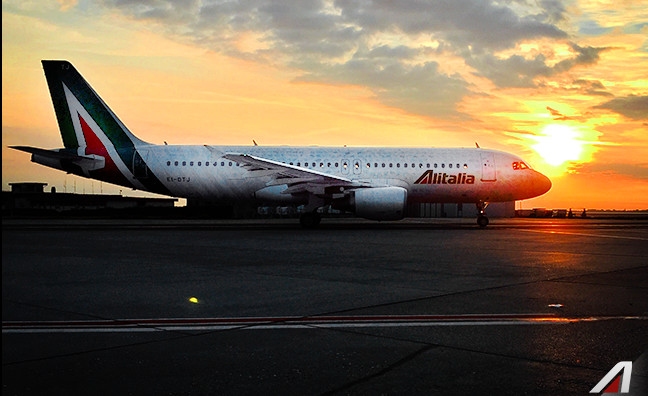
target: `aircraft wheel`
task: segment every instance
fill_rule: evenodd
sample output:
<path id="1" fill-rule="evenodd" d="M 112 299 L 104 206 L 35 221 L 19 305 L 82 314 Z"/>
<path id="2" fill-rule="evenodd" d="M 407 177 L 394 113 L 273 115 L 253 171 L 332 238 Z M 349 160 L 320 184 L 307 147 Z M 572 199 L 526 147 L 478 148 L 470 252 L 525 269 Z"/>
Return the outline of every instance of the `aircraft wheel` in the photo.
<path id="1" fill-rule="evenodd" d="M 319 214 L 317 213 L 305 213 L 300 216 L 300 223 L 303 228 L 315 228 L 320 224 L 321 218 Z"/>
<path id="2" fill-rule="evenodd" d="M 482 228 L 486 227 L 489 223 L 489 221 L 488 217 L 482 215 L 477 217 L 477 224 Z"/>

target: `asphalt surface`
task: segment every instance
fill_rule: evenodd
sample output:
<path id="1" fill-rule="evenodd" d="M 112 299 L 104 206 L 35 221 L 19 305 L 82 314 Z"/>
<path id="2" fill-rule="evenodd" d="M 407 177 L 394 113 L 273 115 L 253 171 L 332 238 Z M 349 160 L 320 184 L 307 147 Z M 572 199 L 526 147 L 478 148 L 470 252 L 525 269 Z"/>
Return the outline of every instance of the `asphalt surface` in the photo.
<path id="1" fill-rule="evenodd" d="M 59 394 L 154 395 L 215 394 L 409 394 L 587 394 L 618 361 L 632 361 L 631 395 L 648 393 L 648 221 L 493 219 L 488 229 L 478 229 L 471 220 L 414 220 L 380 223 L 351 219 L 324 219 L 319 230 L 302 230 L 294 220 L 215 221 L 113 220 L 2 220 L 2 371 L 3 395 Z"/>

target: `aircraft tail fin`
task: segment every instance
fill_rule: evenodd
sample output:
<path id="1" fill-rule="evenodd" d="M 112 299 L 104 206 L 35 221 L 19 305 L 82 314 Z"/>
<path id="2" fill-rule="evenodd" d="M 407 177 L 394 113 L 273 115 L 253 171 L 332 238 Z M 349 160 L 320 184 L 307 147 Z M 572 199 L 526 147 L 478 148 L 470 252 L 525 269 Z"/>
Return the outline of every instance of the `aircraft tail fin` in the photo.
<path id="1" fill-rule="evenodd" d="M 125 149 L 133 149 L 137 146 L 149 144 L 134 136 L 112 111 L 74 67 L 70 62 L 62 60 L 43 60 L 42 63 L 63 141 L 65 148 L 69 149 L 78 150 L 80 155 L 86 154 L 86 151 L 96 151 L 97 146 L 112 146 L 118 151 Z"/>
<path id="2" fill-rule="evenodd" d="M 32 161 L 58 169 L 112 183 L 165 194 L 170 192 L 152 172 L 146 160 L 147 151 L 152 145 L 139 139 L 131 133 L 70 62 L 62 60 L 43 60 L 42 63 L 63 142 L 65 148 L 57 151 L 21 147 L 16 149 L 32 153 Z"/>

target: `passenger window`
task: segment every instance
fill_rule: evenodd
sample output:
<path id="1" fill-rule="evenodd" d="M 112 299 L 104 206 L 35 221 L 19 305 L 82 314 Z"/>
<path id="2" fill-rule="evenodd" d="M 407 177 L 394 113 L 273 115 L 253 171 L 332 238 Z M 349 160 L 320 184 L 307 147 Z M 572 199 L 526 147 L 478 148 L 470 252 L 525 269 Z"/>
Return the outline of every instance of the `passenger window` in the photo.
<path id="1" fill-rule="evenodd" d="M 461 165 L 457 163 L 456 166 L 456 168 L 459 168 L 460 166 Z"/>
<path id="2" fill-rule="evenodd" d="M 202 164 L 202 162 L 200 161 L 196 164 L 199 166 L 203 165 Z"/>
<path id="3" fill-rule="evenodd" d="M 438 165 L 436 162 L 434 165 L 434 168 L 437 168 L 438 166 Z"/>
<path id="4" fill-rule="evenodd" d="M 232 162 L 228 162 L 228 164 L 231 168 L 232 165 Z"/>
<path id="5" fill-rule="evenodd" d="M 320 163 L 320 168 L 323 168 L 324 167 L 324 163 Z"/>
<path id="6" fill-rule="evenodd" d="M 167 161 L 167 166 L 170 166 L 171 165 L 171 161 Z"/>
<path id="7" fill-rule="evenodd" d="M 408 166 L 408 164 L 406 163 L 404 163 L 404 167 L 407 168 Z"/>
<path id="8" fill-rule="evenodd" d="M 441 167 L 444 168 L 445 168 L 445 164 L 441 164 Z"/>
<path id="9" fill-rule="evenodd" d="M 429 169 L 431 167 L 429 162 L 428 164 L 427 162 L 426 167 Z"/>
<path id="10" fill-rule="evenodd" d="M 413 162 L 411 165 L 412 168 L 415 168 L 415 164 Z"/>
<path id="11" fill-rule="evenodd" d="M 449 168 L 452 168 L 453 167 L 452 164 L 449 164 Z"/>
<path id="12" fill-rule="evenodd" d="M 393 166 L 393 164 L 391 163 L 389 163 L 389 167 L 392 168 Z"/>
<path id="13" fill-rule="evenodd" d="M 225 166 L 224 160 L 222 163 L 221 161 L 221 166 Z"/>
<path id="14" fill-rule="evenodd" d="M 316 163 L 314 161 L 312 164 L 312 167 L 316 167 Z"/>
<path id="15" fill-rule="evenodd" d="M 366 165 L 367 168 L 370 168 L 371 166 L 369 162 L 367 162 Z"/>
<path id="16" fill-rule="evenodd" d="M 386 164 L 384 163 L 382 163 L 382 167 L 385 168 Z"/>
<path id="17" fill-rule="evenodd" d="M 182 164 L 182 166 L 186 166 L 186 161 L 183 161 Z"/>
<path id="18" fill-rule="evenodd" d="M 464 169 L 467 169 L 467 164 L 465 164 L 463 165 Z"/>
<path id="19" fill-rule="evenodd" d="M 205 166 L 209 166 L 210 163 L 209 162 L 205 162 Z"/>
<path id="20" fill-rule="evenodd" d="M 194 166 L 194 162 L 192 161 L 190 161 L 190 166 Z"/>
<path id="21" fill-rule="evenodd" d="M 397 163 L 396 166 L 398 168 L 400 168 L 400 163 Z"/>
<path id="22" fill-rule="evenodd" d="M 337 168 L 338 167 L 338 163 L 337 162 L 333 165 Z"/>

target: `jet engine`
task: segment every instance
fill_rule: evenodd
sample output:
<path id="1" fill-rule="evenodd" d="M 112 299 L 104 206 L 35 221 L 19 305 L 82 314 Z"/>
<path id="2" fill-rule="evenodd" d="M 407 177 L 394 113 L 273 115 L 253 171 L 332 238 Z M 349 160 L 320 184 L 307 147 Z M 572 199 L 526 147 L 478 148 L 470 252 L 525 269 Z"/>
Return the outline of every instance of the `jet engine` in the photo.
<path id="1" fill-rule="evenodd" d="M 401 187 L 380 187 L 376 188 L 369 188 L 355 189 L 352 202 L 356 215 L 367 219 L 376 220 L 401 220 L 405 215 L 407 200 L 407 190 Z"/>

